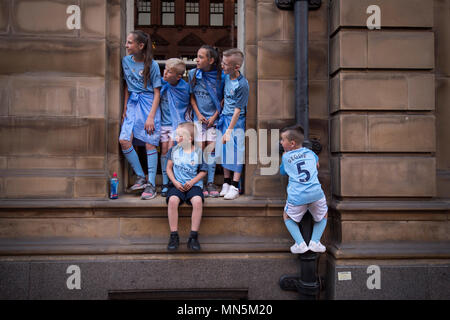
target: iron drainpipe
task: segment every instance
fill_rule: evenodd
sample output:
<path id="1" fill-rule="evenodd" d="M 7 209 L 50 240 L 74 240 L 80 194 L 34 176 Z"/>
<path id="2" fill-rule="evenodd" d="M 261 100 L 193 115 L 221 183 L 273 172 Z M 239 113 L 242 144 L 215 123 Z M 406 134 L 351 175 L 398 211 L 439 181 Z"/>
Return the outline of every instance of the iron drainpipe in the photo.
<path id="1" fill-rule="evenodd" d="M 308 21 L 309 5 L 308 0 L 295 0 L 294 3 L 295 27 L 295 77 L 296 81 L 295 88 L 295 101 L 296 123 L 302 125 L 304 132 L 304 139 L 303 146 L 311 149 L 312 145 L 309 138 L 309 110 L 308 106 L 309 102 L 308 89 Z"/>
<path id="2" fill-rule="evenodd" d="M 312 149 L 313 145 L 309 137 L 309 125 L 308 72 L 308 16 L 310 7 L 317 9 L 321 5 L 321 0 L 276 0 L 275 2 L 278 8 L 284 10 L 294 10 L 295 20 L 295 77 L 296 81 L 295 88 L 295 109 L 296 123 L 302 125 L 304 132 L 304 138 L 303 147 Z M 299 275 L 285 275 L 280 278 L 280 287 L 285 290 L 297 290 L 302 300 L 314 300 L 318 298 L 320 287 L 317 274 L 317 262 L 319 254 L 308 251 L 299 255 L 300 265 L 300 270 Z M 312 215 L 308 211 L 304 216 L 299 226 L 305 242 L 308 244 L 311 238 L 313 225 Z"/>

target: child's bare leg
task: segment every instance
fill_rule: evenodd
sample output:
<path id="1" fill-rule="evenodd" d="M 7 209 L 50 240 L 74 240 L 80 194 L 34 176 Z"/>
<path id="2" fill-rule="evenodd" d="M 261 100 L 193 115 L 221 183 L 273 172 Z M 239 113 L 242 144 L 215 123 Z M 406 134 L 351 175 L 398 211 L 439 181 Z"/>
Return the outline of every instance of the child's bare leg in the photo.
<path id="1" fill-rule="evenodd" d="M 241 175 L 242 174 L 238 172 L 234 172 L 233 175 L 233 181 L 239 182 Z"/>
<path id="2" fill-rule="evenodd" d="M 168 207 L 168 216 L 170 231 L 174 232 L 178 231 L 178 209 L 180 201 L 180 199 L 176 196 L 172 196 L 169 198 Z"/>
<path id="3" fill-rule="evenodd" d="M 132 145 L 131 141 L 123 140 L 119 140 L 119 142 L 121 146 L 122 150 L 126 150 L 132 147 Z"/>
<path id="4" fill-rule="evenodd" d="M 223 170 L 224 172 L 224 178 L 230 178 L 231 176 L 231 171 L 227 169 L 224 168 Z"/>
<path id="5" fill-rule="evenodd" d="M 197 231 L 199 230 L 202 217 L 202 206 L 203 208 L 202 198 L 199 196 L 194 196 L 194 197 L 190 199 L 193 208 L 192 210 L 191 227 L 191 231 Z"/>

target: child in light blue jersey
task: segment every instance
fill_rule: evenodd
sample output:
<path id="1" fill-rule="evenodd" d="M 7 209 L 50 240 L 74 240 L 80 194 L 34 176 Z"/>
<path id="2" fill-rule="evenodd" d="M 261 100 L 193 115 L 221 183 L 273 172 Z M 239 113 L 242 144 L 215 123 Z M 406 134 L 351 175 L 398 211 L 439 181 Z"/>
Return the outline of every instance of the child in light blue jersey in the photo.
<path id="1" fill-rule="evenodd" d="M 143 199 L 151 199 L 156 196 L 155 181 L 158 159 L 156 147 L 159 145 L 160 135 L 160 120 L 161 116 L 159 108 L 161 77 L 158 64 L 153 60 L 152 47 L 150 36 L 139 30 L 130 32 L 127 38 L 126 47 L 129 55 L 125 56 L 122 61 L 122 65 L 126 83 L 124 90 L 125 102 L 122 118 L 122 124 L 119 139 L 123 153 L 137 175 L 137 179 L 131 190 L 144 190 L 141 197 Z M 147 182 L 137 154 L 132 145 L 133 138 L 137 139 L 145 143 L 147 153 L 148 173 L 148 182 Z"/>
<path id="2" fill-rule="evenodd" d="M 175 250 L 179 247 L 178 224 L 178 206 L 184 202 L 192 206 L 191 230 L 187 245 L 188 248 L 196 251 L 200 250 L 200 244 L 198 240 L 198 229 L 199 231 L 202 215 L 202 207 L 204 199 L 202 191 L 203 183 L 204 178 L 208 169 L 202 157 L 202 150 L 194 146 L 194 124 L 191 122 L 185 122 L 180 124 L 176 130 L 176 139 L 177 145 L 169 150 L 168 155 L 167 174 L 171 182 L 169 188 L 166 200 L 168 204 L 168 213 L 169 225 L 171 233 L 168 246 L 168 250 Z"/>
<path id="3" fill-rule="evenodd" d="M 295 241 L 295 243 L 290 249 L 292 253 L 303 253 L 309 250 L 316 252 L 325 252 L 326 248 L 320 243 L 320 239 L 326 227 L 328 209 L 325 196 L 318 178 L 318 169 L 319 165 L 317 155 L 312 151 L 306 148 L 301 147 L 304 139 L 304 132 L 301 126 L 286 127 L 280 131 L 281 135 L 281 143 L 285 151 L 282 157 L 282 163 L 280 169 L 280 173 L 289 176 L 289 181 L 287 189 L 287 200 L 283 215 L 286 227 Z M 305 242 L 297 224 L 300 222 L 307 210 L 309 210 L 315 222 L 313 228 L 311 239 L 308 246 Z"/>
<path id="4" fill-rule="evenodd" d="M 161 193 L 162 196 L 167 196 L 169 179 L 166 172 L 167 162 L 167 152 L 173 145 L 175 131 L 179 124 L 186 121 L 186 113 L 190 98 L 189 86 L 187 82 L 182 79 L 186 66 L 182 59 L 172 58 L 166 61 L 162 84 L 160 105 L 161 113 L 161 164 L 163 183 Z"/>
<path id="5" fill-rule="evenodd" d="M 205 197 L 218 197 L 219 193 L 214 183 L 214 178 L 216 166 L 215 154 L 216 130 L 217 120 L 221 110 L 221 102 L 223 98 L 224 76 L 221 69 L 220 57 L 218 51 L 208 45 L 204 45 L 198 50 L 197 57 L 197 68 L 190 71 L 188 75 L 191 93 L 191 103 L 193 111 L 193 119 L 196 127 L 195 142 L 202 145 L 208 166 L 208 170 L 207 183 L 203 191 Z"/>
<path id="6" fill-rule="evenodd" d="M 223 53 L 222 67 L 225 74 L 224 101 L 224 106 L 220 118 L 218 126 L 222 135 L 222 139 L 218 139 L 216 149 L 217 157 L 221 157 L 221 162 L 224 169 L 224 182 L 220 194 L 224 199 L 229 200 L 236 199 L 239 195 L 239 190 L 238 186 L 243 167 L 245 154 L 245 123 L 249 92 L 249 87 L 248 82 L 243 75 L 239 71 L 244 61 L 244 54 L 238 49 L 230 49 Z M 233 172 L 233 176 L 231 178 L 231 172 Z"/>

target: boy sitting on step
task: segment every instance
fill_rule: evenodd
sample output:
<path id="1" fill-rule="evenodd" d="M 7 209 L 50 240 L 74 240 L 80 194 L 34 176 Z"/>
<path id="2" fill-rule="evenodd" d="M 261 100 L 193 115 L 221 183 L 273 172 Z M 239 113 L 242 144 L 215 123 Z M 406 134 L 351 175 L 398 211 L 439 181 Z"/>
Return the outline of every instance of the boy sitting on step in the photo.
<path id="1" fill-rule="evenodd" d="M 171 233 L 168 246 L 168 250 L 175 250 L 179 247 L 178 224 L 178 207 L 184 202 L 192 206 L 191 231 L 187 246 L 190 249 L 196 251 L 200 250 L 200 244 L 198 240 L 198 233 L 202 216 L 202 207 L 204 199 L 203 191 L 203 180 L 208 170 L 207 164 L 203 161 L 202 150 L 194 146 L 194 123 L 190 122 L 185 122 L 178 125 L 176 132 L 176 138 L 177 145 L 169 150 L 166 170 L 170 181 L 166 201 L 168 204 L 168 213 L 169 225 Z"/>

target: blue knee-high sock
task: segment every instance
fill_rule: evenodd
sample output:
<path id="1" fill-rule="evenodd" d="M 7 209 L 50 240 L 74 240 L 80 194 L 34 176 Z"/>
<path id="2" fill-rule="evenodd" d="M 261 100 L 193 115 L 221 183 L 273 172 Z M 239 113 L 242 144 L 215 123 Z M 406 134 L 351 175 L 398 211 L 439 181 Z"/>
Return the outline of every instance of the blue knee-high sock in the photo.
<path id="1" fill-rule="evenodd" d="M 285 219 L 285 224 L 292 237 L 298 245 L 299 244 L 300 244 L 305 241 L 304 240 L 301 234 L 299 227 L 297 223 L 291 219 L 287 219 L 286 221 Z"/>
<path id="2" fill-rule="evenodd" d="M 154 150 L 147 150 L 148 173 L 148 182 L 155 186 L 156 172 L 157 172 L 158 158 L 157 149 L 152 149 Z"/>
<path id="3" fill-rule="evenodd" d="M 167 154 L 165 155 L 161 155 L 161 166 L 162 174 L 163 184 L 166 185 L 167 185 L 169 181 L 166 170 L 167 163 L 168 161 Z"/>
<path id="4" fill-rule="evenodd" d="M 137 154 L 132 145 L 128 150 L 122 150 L 123 153 L 128 162 L 130 163 L 133 169 L 136 174 L 137 175 L 141 177 L 145 177 L 145 174 L 143 170 Z"/>
<path id="5" fill-rule="evenodd" d="M 319 242 L 322 235 L 325 229 L 327 222 L 327 218 L 323 218 L 321 221 L 317 222 L 314 223 L 312 235 L 310 239 L 316 242 Z"/>
<path id="6" fill-rule="evenodd" d="M 207 183 L 213 183 L 215 174 L 216 164 L 215 152 L 210 152 L 212 153 L 208 153 L 208 162 L 207 160 L 208 166 L 208 172 Z"/>

